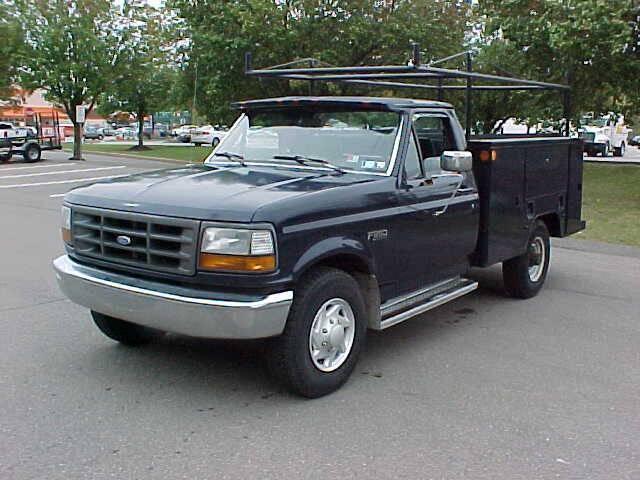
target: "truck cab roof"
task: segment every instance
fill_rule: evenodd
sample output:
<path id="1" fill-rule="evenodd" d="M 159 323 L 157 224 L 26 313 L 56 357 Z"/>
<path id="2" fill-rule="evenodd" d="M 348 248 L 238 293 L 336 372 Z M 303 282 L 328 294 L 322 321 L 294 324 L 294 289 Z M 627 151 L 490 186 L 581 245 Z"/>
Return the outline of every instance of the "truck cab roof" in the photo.
<path id="1" fill-rule="evenodd" d="M 428 100 L 421 100 L 405 98 L 383 97 L 341 96 L 290 96 L 288 97 L 283 97 L 253 100 L 234 103 L 233 106 L 242 111 L 261 109 L 306 107 L 321 106 L 350 107 L 367 109 L 396 111 L 401 110 L 419 108 L 438 108 L 453 109 L 452 105 L 448 103 Z"/>

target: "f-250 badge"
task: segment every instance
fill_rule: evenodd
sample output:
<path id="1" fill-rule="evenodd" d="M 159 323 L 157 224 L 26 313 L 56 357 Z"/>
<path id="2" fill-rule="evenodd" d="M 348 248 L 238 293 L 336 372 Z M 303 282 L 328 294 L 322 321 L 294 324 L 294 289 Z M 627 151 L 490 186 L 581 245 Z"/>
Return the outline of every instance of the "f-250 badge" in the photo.
<path id="1" fill-rule="evenodd" d="M 384 229 L 382 230 L 371 231 L 367 233 L 367 237 L 368 241 L 377 241 L 384 240 L 388 238 L 388 229 Z"/>

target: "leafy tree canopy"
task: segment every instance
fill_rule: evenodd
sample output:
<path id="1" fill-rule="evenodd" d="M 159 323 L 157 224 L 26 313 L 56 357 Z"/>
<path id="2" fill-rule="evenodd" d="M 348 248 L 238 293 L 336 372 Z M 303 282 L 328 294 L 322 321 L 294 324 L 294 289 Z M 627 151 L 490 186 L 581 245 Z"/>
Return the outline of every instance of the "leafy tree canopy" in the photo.
<path id="1" fill-rule="evenodd" d="M 126 23 L 128 30 L 127 41 L 120 54 L 120 63 L 123 68 L 116 69 L 114 79 L 107 84 L 99 102 L 99 111 L 106 115 L 116 111 L 124 111 L 134 113 L 138 121 L 139 147 L 143 146 L 143 134 L 144 116 L 165 106 L 167 97 L 167 89 L 173 80 L 173 73 L 167 66 L 167 48 L 164 42 L 167 37 L 163 29 L 163 17 L 160 11 L 143 2 L 133 1 L 124 4 L 121 21 Z"/>
<path id="2" fill-rule="evenodd" d="M 423 45 L 426 60 L 445 56 L 463 50 L 470 8 L 460 0 L 383 1 L 357 0 L 232 0 L 228 1 L 206 0 L 195 2 L 187 0 L 175 0 L 170 3 L 177 11 L 182 22 L 180 26 L 184 40 L 184 54 L 188 62 L 185 72 L 184 100 L 191 96 L 195 84 L 197 110 L 204 113 L 211 122 L 230 120 L 235 114 L 228 109 L 230 101 L 267 96 L 307 93 L 308 86 L 297 82 L 279 81 L 261 81 L 243 76 L 243 58 L 246 51 L 255 52 L 254 60 L 259 67 L 286 62 L 296 58 L 314 57 L 331 64 L 340 65 L 357 65 L 407 62 L 410 42 L 414 41 Z M 346 92 L 354 88 L 334 86 L 331 91 Z"/>
<path id="3" fill-rule="evenodd" d="M 89 112 L 99 96 L 105 89 L 121 66 L 122 53 L 126 51 L 129 30 L 120 13 L 118 4 L 105 0 L 18 0 L 17 4 L 20 23 L 25 36 L 25 46 L 22 58 L 21 84 L 27 88 L 43 88 L 48 99 L 63 106 L 75 126 L 74 158 L 81 158 L 80 146 L 82 133 L 76 122 L 75 108 L 79 105 L 89 105 Z"/>
<path id="4" fill-rule="evenodd" d="M 638 29 L 638 7 L 628 0 L 483 0 L 480 4 L 480 12 L 483 16 L 483 55 L 521 75 L 536 79 L 569 84 L 572 89 L 571 115 L 575 119 L 585 111 L 605 112 L 610 110 L 621 111 L 629 116 L 640 109 L 640 55 Z M 523 96 L 522 114 L 534 121 L 559 117 L 561 112 L 558 101 L 550 101 L 549 95 L 537 96 Z"/>
<path id="5" fill-rule="evenodd" d="M 22 47 L 22 32 L 17 17 L 17 12 L 14 3 L 6 0 L 0 0 L 0 99 L 11 97 L 12 90 L 11 88 L 18 72 L 19 62 L 18 58 Z"/>

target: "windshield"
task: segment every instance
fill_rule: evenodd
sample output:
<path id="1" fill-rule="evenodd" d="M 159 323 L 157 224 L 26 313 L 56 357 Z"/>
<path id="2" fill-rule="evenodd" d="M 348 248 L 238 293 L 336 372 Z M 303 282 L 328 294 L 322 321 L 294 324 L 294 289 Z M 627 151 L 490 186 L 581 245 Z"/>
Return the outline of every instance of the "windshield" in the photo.
<path id="1" fill-rule="evenodd" d="M 240 118 L 224 139 L 206 161 L 206 163 L 228 161 L 230 153 L 247 162 L 266 162 L 287 164 L 285 157 L 296 157 L 299 161 L 309 160 L 308 166 L 324 168 L 322 164 L 313 160 L 323 160 L 342 170 L 379 174 L 388 173 L 400 125 L 400 113 L 390 112 L 354 110 L 316 110 L 311 111 L 302 109 L 282 109 L 271 111 L 250 112 Z M 290 162 L 294 167 L 296 162 Z"/>

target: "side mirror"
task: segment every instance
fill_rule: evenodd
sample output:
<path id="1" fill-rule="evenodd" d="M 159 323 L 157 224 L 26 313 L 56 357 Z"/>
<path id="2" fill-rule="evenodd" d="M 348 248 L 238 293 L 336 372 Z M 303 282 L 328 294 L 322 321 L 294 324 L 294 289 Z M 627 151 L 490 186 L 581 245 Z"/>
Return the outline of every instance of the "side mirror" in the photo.
<path id="1" fill-rule="evenodd" d="M 441 168 L 446 171 L 463 172 L 472 171 L 472 153 L 467 151 L 444 151 L 441 157 Z"/>

